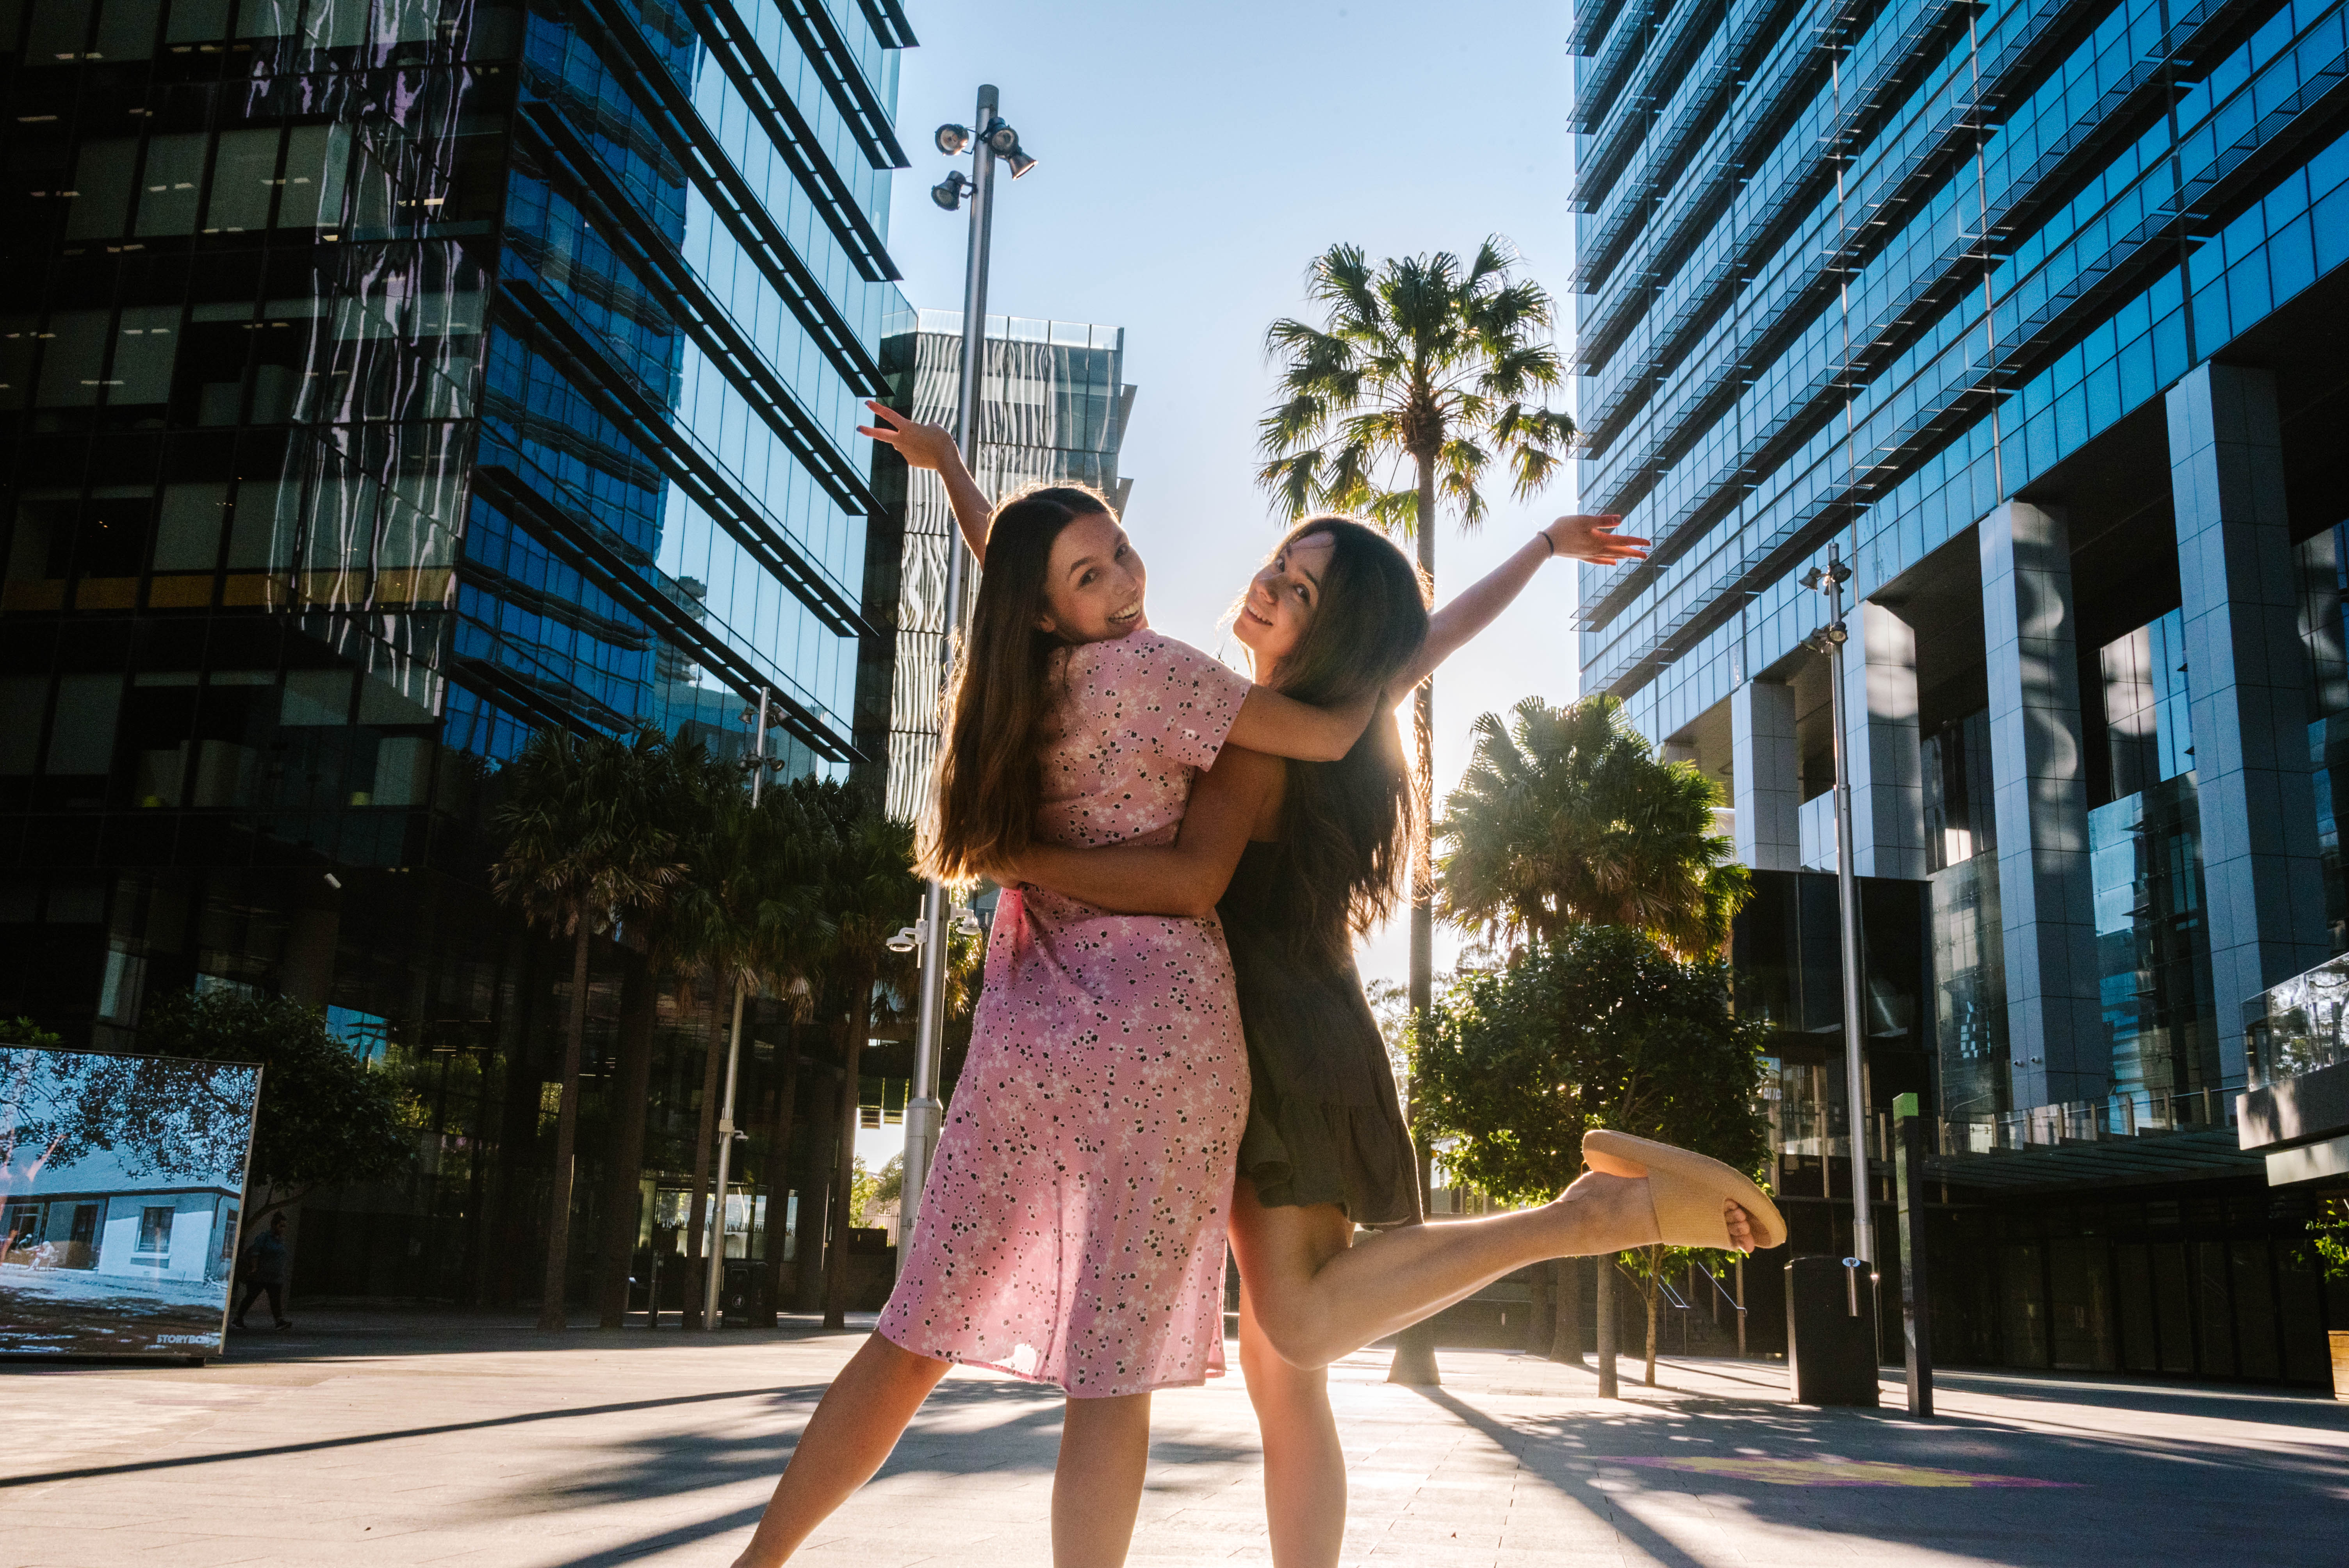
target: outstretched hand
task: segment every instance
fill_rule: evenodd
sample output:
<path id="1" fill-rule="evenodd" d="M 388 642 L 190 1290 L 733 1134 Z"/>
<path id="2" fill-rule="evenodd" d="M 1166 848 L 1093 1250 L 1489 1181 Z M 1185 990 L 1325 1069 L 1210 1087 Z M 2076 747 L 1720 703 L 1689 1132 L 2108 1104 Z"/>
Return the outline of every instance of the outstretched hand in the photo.
<path id="1" fill-rule="evenodd" d="M 953 436 L 942 427 L 919 422 L 870 399 L 865 405 L 882 423 L 879 427 L 857 427 L 857 433 L 894 447 L 911 468 L 939 471 L 959 456 Z"/>
<path id="2" fill-rule="evenodd" d="M 1571 514 L 1557 519 L 1542 531 L 1556 554 L 1603 565 L 1647 559 L 1650 540 L 1614 533 L 1621 521 L 1619 514 Z"/>

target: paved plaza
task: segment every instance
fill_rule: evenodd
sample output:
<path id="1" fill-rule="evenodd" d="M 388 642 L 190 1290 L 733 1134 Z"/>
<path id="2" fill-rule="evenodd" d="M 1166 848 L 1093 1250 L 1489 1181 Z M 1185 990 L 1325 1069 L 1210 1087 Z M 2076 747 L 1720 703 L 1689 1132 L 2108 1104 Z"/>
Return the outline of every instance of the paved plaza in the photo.
<path id="1" fill-rule="evenodd" d="M 2349 1407 L 2309 1395 L 2108 1378 L 1947 1373 L 1937 1421 L 1909 1421 L 1889 1382 L 1880 1412 L 1822 1411 L 1790 1406 L 1777 1366 L 1722 1360 L 1669 1360 L 1654 1391 L 1625 1382 L 1626 1400 L 1599 1401 L 1590 1372 L 1495 1352 L 1444 1353 L 1443 1388 L 1389 1387 L 1377 1353 L 1340 1364 L 1333 1390 L 1355 1488 L 1348 1562 L 1436 1565 L 1630 1564 L 2339 1564 L 2349 1558 Z M 813 1331 L 540 1336 L 516 1319 L 309 1314 L 292 1333 L 233 1337 L 232 1358 L 205 1367 L 16 1367 L 0 1377 L 0 1568 L 207 1568 L 218 1564 L 725 1565 L 746 1533 L 808 1412 L 859 1336 Z M 802 1560 L 817 1564 L 1048 1564 L 1047 1498 L 1060 1422 L 1058 1399 L 1008 1378 L 961 1373 L 947 1380 L 879 1479 L 820 1532 Z M 1236 1375 L 1158 1398 L 1153 1464 L 1133 1560 L 1144 1564 L 1268 1563 L 1253 1418 Z"/>

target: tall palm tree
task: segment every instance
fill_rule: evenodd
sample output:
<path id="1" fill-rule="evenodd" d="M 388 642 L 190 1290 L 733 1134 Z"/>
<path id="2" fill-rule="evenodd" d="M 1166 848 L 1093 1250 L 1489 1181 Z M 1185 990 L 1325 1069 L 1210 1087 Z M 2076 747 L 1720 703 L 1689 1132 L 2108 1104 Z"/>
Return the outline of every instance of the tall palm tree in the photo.
<path id="1" fill-rule="evenodd" d="M 552 727 L 536 732 L 502 775 L 502 790 L 491 824 L 505 847 L 492 870 L 495 895 L 520 909 L 526 922 L 573 940 L 572 977 L 558 1115 L 540 1328 L 558 1331 L 565 1326 L 565 1276 L 591 938 L 631 913 L 659 905 L 681 875 L 676 831 L 660 819 L 660 776 L 667 743 L 657 734 L 643 730 L 627 738 L 583 738 Z"/>
<path id="2" fill-rule="evenodd" d="M 1280 365 L 1281 400 L 1260 420 L 1260 480 L 1293 520 L 1317 509 L 1354 512 L 1415 540 L 1420 568 L 1433 587 L 1439 491 L 1468 530 L 1484 519 L 1485 472 L 1497 459 L 1510 470 L 1514 496 L 1530 498 L 1551 480 L 1577 432 L 1572 418 L 1543 401 L 1565 381 L 1566 368 L 1551 340 L 1555 304 L 1537 282 L 1511 275 L 1519 257 L 1508 242 L 1491 236 L 1465 265 L 1451 253 L 1385 260 L 1373 269 L 1361 247 L 1340 243 L 1315 259 L 1309 271 L 1308 297 L 1324 310 L 1320 326 L 1284 317 L 1268 328 L 1267 353 Z M 1425 845 L 1414 854 L 1411 906 L 1409 999 L 1414 1028 L 1426 1028 L 1432 1002 L 1433 881 Z M 1433 683 L 1431 677 L 1416 691 L 1413 725 L 1420 799 L 1433 800 Z M 1433 1330 L 1417 1325 L 1402 1336 L 1392 1379 L 1433 1382 Z"/>
<path id="3" fill-rule="evenodd" d="M 1718 952 L 1728 939 L 1730 919 L 1750 893 L 1750 873 L 1733 861 L 1733 842 L 1715 831 L 1713 813 L 1723 803 L 1719 786 L 1689 763 L 1662 763 L 1624 718 L 1619 700 L 1602 694 L 1557 709 L 1534 696 L 1516 704 L 1506 727 L 1495 713 L 1478 718 L 1473 763 L 1448 799 L 1434 834 L 1449 847 L 1441 861 L 1444 918 L 1465 926 L 1554 941 L 1573 925 L 1620 925 L 1641 931 L 1684 959 Z"/>
<path id="4" fill-rule="evenodd" d="M 833 830 L 816 875 L 812 934 L 818 962 L 845 1006 L 837 1150 L 829 1207 L 830 1249 L 825 1253 L 824 1310 L 827 1327 L 843 1327 L 846 1299 L 846 1235 L 853 1212 L 854 1167 L 861 1055 L 872 1030 L 875 988 L 897 959 L 885 945 L 893 935 L 917 915 L 921 887 L 912 870 L 913 824 L 887 815 L 866 792 L 805 779 L 791 786 L 812 813 L 828 820 Z"/>
<path id="5" fill-rule="evenodd" d="M 726 869 L 740 860 L 730 807 L 742 797 L 740 774 L 680 729 L 645 783 L 654 792 L 653 817 L 674 833 L 683 874 L 659 903 L 636 912 L 625 924 L 624 974 L 611 1150 L 606 1178 L 603 1241 L 599 1251 L 599 1327 L 616 1330 L 625 1320 L 637 1225 L 650 1064 L 658 992 L 665 980 L 675 982 L 681 1009 L 693 1010 L 693 980 L 723 936 L 720 895 Z"/>

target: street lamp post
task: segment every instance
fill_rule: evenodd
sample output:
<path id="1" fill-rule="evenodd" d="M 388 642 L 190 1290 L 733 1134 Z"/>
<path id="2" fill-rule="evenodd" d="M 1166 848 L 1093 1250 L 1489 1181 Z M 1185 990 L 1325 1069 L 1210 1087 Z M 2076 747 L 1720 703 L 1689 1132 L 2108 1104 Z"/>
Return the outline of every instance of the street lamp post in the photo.
<path id="1" fill-rule="evenodd" d="M 1806 573 L 1802 583 L 1828 597 L 1830 623 L 1807 639 L 1807 645 L 1828 656 L 1834 773 L 1834 802 L 1837 848 L 1837 872 L 1849 1140 L 1853 1202 L 1853 1255 L 1846 1266 L 1866 1266 L 1873 1278 L 1876 1272 L 1867 1128 L 1859 915 L 1856 881 L 1852 803 L 1847 748 L 1847 699 L 1844 648 L 1848 637 L 1843 612 L 1842 588 L 1852 573 L 1831 545 L 1827 565 Z"/>
<path id="2" fill-rule="evenodd" d="M 736 1135 L 734 1119 L 745 989 L 739 972 L 735 981 L 725 1088 L 717 1130 L 716 1183 L 705 1269 L 703 1329 L 714 1331 L 719 1326 L 719 1304 L 722 1276 L 725 1215 L 731 1150 Z M 769 714 L 769 689 L 761 686 L 756 718 L 756 734 L 751 762 L 751 798 L 754 810 L 759 802 L 766 768 L 765 745 Z"/>
<path id="3" fill-rule="evenodd" d="M 941 126 L 935 145 L 949 157 L 969 150 L 974 161 L 970 176 L 955 170 L 930 192 L 941 209 L 954 211 L 968 198 L 970 206 L 957 403 L 958 438 L 966 467 L 978 473 L 992 201 L 999 160 L 1018 179 L 1036 165 L 1000 116 L 998 88 L 980 86 L 972 127 Z M 919 923 L 908 933 L 922 954 L 912 1091 L 905 1112 L 905 1136 L 901 1204 L 899 1258 L 908 1253 L 942 1119 L 939 1083 L 950 898 L 945 883 L 933 878 L 926 887 Z M 957 527 L 949 520 L 941 691 L 951 684 L 968 581 L 967 553 Z"/>

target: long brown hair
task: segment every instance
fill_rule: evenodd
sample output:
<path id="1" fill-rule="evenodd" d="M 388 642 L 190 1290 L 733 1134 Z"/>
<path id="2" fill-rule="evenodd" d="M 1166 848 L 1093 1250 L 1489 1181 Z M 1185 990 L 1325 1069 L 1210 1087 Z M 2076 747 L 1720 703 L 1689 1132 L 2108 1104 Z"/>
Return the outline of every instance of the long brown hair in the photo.
<path id="1" fill-rule="evenodd" d="M 1381 702 L 1367 728 L 1344 758 L 1332 763 L 1288 763 L 1276 869 L 1271 929 L 1285 932 L 1294 945 L 1340 944 L 1391 915 L 1424 819 L 1392 706 Z M 1390 540 L 1361 521 L 1342 516 L 1317 516 L 1295 525 L 1275 554 L 1310 536 L 1327 535 L 1334 545 L 1312 618 L 1295 647 L 1273 673 L 1275 688 L 1304 703 L 1339 707 L 1384 688 L 1420 654 L 1429 629 L 1427 590 L 1415 567 Z"/>
<path id="2" fill-rule="evenodd" d="M 942 748 L 937 757 L 932 809 L 922 836 L 916 867 L 923 874 L 958 883 L 971 881 L 1028 850 L 1041 794 L 1040 758 L 1058 698 L 1050 659 L 1063 640 L 1036 626 L 1047 609 L 1045 589 L 1051 548 L 1063 529 L 1082 515 L 1115 515 L 1100 493 L 1078 485 L 1031 489 L 1001 504 L 993 514 L 973 620 L 957 661 Z"/>

